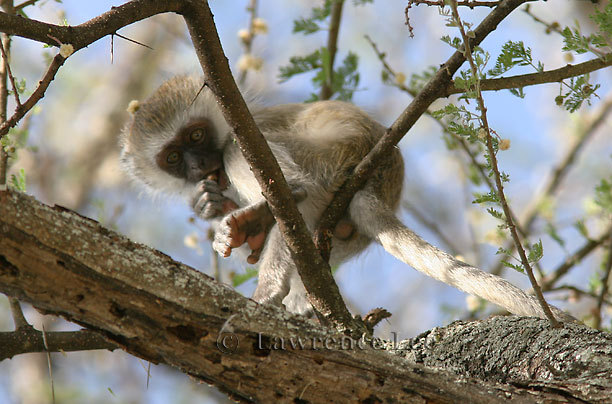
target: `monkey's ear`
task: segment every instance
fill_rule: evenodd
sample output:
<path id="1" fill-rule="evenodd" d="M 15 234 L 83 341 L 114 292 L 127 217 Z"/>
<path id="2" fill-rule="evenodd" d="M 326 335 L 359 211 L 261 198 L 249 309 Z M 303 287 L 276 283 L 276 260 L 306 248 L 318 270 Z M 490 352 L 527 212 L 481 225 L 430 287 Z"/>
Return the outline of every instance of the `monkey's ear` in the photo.
<path id="1" fill-rule="evenodd" d="M 133 101 L 130 101 L 126 110 L 132 115 L 134 115 L 140 108 L 140 101 L 136 100 L 131 100 Z"/>

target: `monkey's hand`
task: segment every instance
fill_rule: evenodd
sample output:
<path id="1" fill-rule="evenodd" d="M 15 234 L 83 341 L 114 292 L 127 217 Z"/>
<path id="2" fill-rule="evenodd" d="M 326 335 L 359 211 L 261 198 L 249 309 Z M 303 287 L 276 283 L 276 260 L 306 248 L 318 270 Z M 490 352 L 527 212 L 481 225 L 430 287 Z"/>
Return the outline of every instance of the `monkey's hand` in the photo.
<path id="1" fill-rule="evenodd" d="M 213 243 L 213 247 L 221 256 L 226 257 L 230 256 L 232 249 L 247 243 L 252 252 L 247 258 L 248 264 L 255 264 L 259 259 L 265 243 L 268 234 L 275 222 L 274 218 L 268 207 L 267 202 L 263 201 L 244 208 L 233 211 L 222 220 L 215 235 L 215 239 Z"/>
<path id="2" fill-rule="evenodd" d="M 199 182 L 192 200 L 192 206 L 195 213 L 200 217 L 207 220 L 223 216 L 237 209 L 238 205 L 233 201 L 222 194 L 221 186 L 213 179 L 208 178 Z"/>

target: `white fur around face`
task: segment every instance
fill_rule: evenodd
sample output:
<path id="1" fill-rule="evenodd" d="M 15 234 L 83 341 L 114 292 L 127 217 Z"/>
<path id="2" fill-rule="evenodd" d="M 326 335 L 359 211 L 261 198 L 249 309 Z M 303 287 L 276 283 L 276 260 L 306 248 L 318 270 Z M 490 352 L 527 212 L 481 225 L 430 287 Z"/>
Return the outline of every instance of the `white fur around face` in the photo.
<path id="1" fill-rule="evenodd" d="M 214 95 L 207 87 L 203 87 L 203 79 L 195 77 L 177 77 L 164 84 L 147 100 L 140 105 L 131 123 L 127 125 L 122 136 L 122 144 L 121 165 L 136 183 L 142 184 L 149 195 L 156 197 L 162 194 L 190 201 L 194 191 L 194 184 L 171 175 L 157 167 L 156 156 L 176 135 L 181 129 L 195 120 L 207 119 L 211 124 L 216 149 L 222 149 L 231 138 L 230 129 L 221 112 Z M 153 104 L 157 109 L 148 106 Z"/>

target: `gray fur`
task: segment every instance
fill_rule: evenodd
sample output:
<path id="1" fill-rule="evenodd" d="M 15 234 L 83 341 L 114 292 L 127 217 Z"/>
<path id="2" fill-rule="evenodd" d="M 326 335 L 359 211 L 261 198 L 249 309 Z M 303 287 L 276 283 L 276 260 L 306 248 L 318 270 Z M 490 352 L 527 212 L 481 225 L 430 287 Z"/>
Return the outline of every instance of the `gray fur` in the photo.
<path id="1" fill-rule="evenodd" d="M 384 133 L 385 129 L 357 107 L 340 101 L 322 101 L 309 104 L 289 104 L 266 108 L 252 107 L 251 111 L 291 187 L 305 191 L 307 196 L 298 205 L 309 229 L 313 229 L 338 188 Z M 373 240 L 377 241 L 392 255 L 418 270 L 438 280 L 497 304 L 515 314 L 544 317 L 543 311 L 535 299 L 505 280 L 457 260 L 448 254 L 427 243 L 400 222 L 394 214 L 399 202 L 404 172 L 401 154 L 397 147 L 376 170 L 363 190 L 358 192 L 351 202 L 348 215 L 358 232 L 348 240 L 333 239 L 331 262 L 334 266 L 363 250 Z M 179 129 L 193 119 L 206 117 L 213 123 L 217 147 L 222 150 L 224 166 L 231 185 L 222 194 L 243 208 L 263 201 L 260 189 L 240 151 L 212 93 L 206 88 L 195 98 L 202 85 L 202 79 L 190 77 L 177 77 L 167 82 L 137 111 L 122 137 L 122 163 L 128 173 L 154 193 L 161 192 L 182 196 L 188 203 L 193 200 L 196 185 L 185 180 L 172 177 L 158 168 L 154 159 L 155 154 L 174 137 Z M 253 298 L 262 303 L 283 304 L 293 312 L 304 313 L 311 309 L 295 267 L 277 226 L 273 226 L 259 262 L 259 282 Z M 210 210 L 218 209 L 219 199 L 211 197 L 211 206 L 196 205 L 197 214 L 211 218 Z M 226 242 L 227 228 L 222 230 L 214 245 L 221 246 Z M 563 321 L 572 318 L 554 307 L 555 314 Z"/>

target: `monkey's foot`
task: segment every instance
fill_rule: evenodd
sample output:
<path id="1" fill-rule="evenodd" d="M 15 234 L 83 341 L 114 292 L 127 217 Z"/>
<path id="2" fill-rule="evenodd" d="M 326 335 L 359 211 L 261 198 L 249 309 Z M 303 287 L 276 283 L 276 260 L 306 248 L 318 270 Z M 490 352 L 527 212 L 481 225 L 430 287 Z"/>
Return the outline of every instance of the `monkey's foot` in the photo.
<path id="1" fill-rule="evenodd" d="M 240 209 L 236 210 L 225 217 L 221 222 L 215 236 L 213 247 L 218 253 L 224 257 L 230 256 L 232 249 L 247 243 L 252 252 L 247 258 L 247 262 L 251 264 L 257 263 L 259 259 L 265 243 L 266 238 L 271 228 L 274 224 L 274 218 L 265 201 Z"/>
<path id="2" fill-rule="evenodd" d="M 222 190 L 220 185 L 214 179 L 205 179 L 200 182 L 197 187 L 193 198 L 192 199 L 192 206 L 195 213 L 200 217 L 208 220 L 228 214 L 238 208 L 238 205 L 230 199 L 222 195 Z"/>

